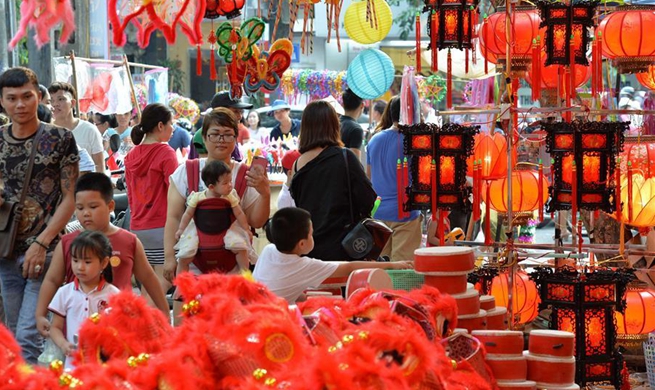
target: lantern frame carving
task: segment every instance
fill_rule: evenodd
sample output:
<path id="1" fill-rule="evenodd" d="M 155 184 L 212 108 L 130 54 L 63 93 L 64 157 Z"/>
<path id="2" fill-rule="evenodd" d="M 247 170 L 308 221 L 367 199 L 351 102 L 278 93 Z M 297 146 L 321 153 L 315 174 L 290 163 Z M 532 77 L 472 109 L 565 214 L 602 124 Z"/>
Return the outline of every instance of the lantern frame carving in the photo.
<path id="1" fill-rule="evenodd" d="M 432 11 L 435 11 L 436 25 L 437 29 L 436 36 L 436 46 L 438 50 L 449 48 L 460 49 L 472 49 L 473 45 L 472 40 L 474 36 L 473 15 L 478 4 L 478 0 L 425 0 L 425 5 L 422 11 L 428 13 L 427 33 L 431 42 L 432 32 L 432 24 L 430 21 L 432 17 Z M 430 48 L 435 47 L 430 41 Z"/>
<path id="2" fill-rule="evenodd" d="M 541 0 L 536 2 L 542 20 L 540 27 L 546 27 L 545 40 L 546 57 L 545 66 L 556 64 L 570 66 L 570 53 L 571 35 L 576 43 L 574 50 L 575 63 L 581 65 L 589 65 L 586 53 L 590 42 L 588 30 L 594 26 L 594 16 L 599 0 L 591 0 L 573 1 L 569 4 L 548 0 Z"/>
<path id="3" fill-rule="evenodd" d="M 573 199 L 573 180 L 577 187 L 577 204 L 579 209 L 594 210 L 601 210 L 611 213 L 614 209 L 614 186 L 609 184 L 609 179 L 614 173 L 618 153 L 623 149 L 624 131 L 628 129 L 630 122 L 584 122 L 577 119 L 569 123 L 565 122 L 546 123 L 542 125 L 547 134 L 546 139 L 546 150 L 554 161 L 551 167 L 553 171 L 553 180 L 549 188 L 550 199 L 547 205 L 547 212 L 571 209 Z M 574 162 L 580 168 L 576 170 L 576 177 L 572 176 L 570 166 Z"/>
<path id="4" fill-rule="evenodd" d="M 410 186 L 406 188 L 407 202 L 404 206 L 404 210 L 429 210 L 432 206 L 432 187 L 430 179 L 425 180 L 425 164 L 435 160 L 437 168 L 436 173 L 438 186 L 436 190 L 437 196 L 436 207 L 443 209 L 460 208 L 465 211 L 471 209 L 471 203 L 468 198 L 471 191 L 470 187 L 466 187 L 467 157 L 472 153 L 474 142 L 474 136 L 479 130 L 479 126 L 464 126 L 452 123 L 446 124 L 442 127 L 431 123 L 420 123 L 413 125 L 399 125 L 399 130 L 404 136 L 404 153 L 409 159 L 409 167 L 411 174 L 411 181 Z M 447 173 L 444 164 L 440 164 L 440 160 L 446 158 L 452 163 Z M 446 177 L 445 173 L 452 174 L 452 179 Z"/>
<path id="5" fill-rule="evenodd" d="M 593 272 L 580 272 L 570 267 L 564 267 L 554 270 L 548 267 L 536 267 L 530 275 L 537 285 L 541 299 L 540 310 L 548 309 L 549 305 L 552 310 L 549 325 L 550 329 L 572 331 L 575 335 L 576 377 L 575 382 L 582 387 L 590 383 L 609 381 L 618 389 L 622 383 L 621 371 L 623 367 L 623 358 L 616 346 L 616 326 L 614 320 L 614 311 L 623 312 L 626 304 L 625 295 L 628 283 L 634 280 L 634 272 L 628 269 L 600 269 Z"/>

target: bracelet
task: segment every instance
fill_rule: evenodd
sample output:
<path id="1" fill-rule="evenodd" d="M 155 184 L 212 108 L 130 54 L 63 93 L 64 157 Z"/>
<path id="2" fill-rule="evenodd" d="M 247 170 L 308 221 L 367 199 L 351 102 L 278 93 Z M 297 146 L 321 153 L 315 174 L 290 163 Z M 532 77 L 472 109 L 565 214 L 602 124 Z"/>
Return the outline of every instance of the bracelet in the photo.
<path id="1" fill-rule="evenodd" d="M 36 243 L 37 244 L 46 250 L 47 250 L 49 249 L 50 248 L 39 241 L 37 240 L 39 239 L 34 239 L 33 243 Z"/>

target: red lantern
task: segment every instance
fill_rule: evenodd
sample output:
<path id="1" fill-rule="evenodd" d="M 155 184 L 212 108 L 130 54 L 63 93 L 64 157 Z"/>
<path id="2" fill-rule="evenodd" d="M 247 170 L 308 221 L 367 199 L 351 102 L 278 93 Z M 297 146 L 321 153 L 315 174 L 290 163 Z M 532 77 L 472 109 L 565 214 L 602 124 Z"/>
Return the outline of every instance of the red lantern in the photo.
<path id="1" fill-rule="evenodd" d="M 481 164 L 479 170 L 481 179 L 486 180 L 497 179 L 505 177 L 507 173 L 507 145 L 505 136 L 500 133 L 495 133 L 491 135 L 488 133 L 480 133 L 475 136 L 474 154 L 467 160 L 468 168 L 467 175 L 473 176 L 473 162 L 477 161 Z M 516 160 L 516 151 L 511 152 L 514 164 Z"/>
<path id="2" fill-rule="evenodd" d="M 555 65 L 545 66 L 545 56 L 541 56 L 544 60 L 540 71 L 541 77 L 541 89 L 557 89 L 559 80 L 558 73 L 559 65 Z M 575 67 L 575 89 L 587 83 L 591 76 L 591 70 L 589 66 L 583 66 L 579 65 Z M 531 65 L 526 79 L 531 85 L 533 83 Z"/>
<path id="3" fill-rule="evenodd" d="M 604 18 L 599 26 L 602 36 L 602 53 L 607 58 L 616 60 L 620 73 L 637 73 L 646 71 L 649 65 L 655 61 L 655 39 L 651 39 L 651 29 L 655 23 L 655 13 L 651 9 L 631 7 L 626 7 L 611 13 Z"/>
<path id="4" fill-rule="evenodd" d="M 512 210 L 515 212 L 527 212 L 535 210 L 544 205 L 540 203 L 539 191 L 541 194 L 541 202 L 548 198 L 548 190 L 546 181 L 542 179 L 542 187 L 539 189 L 539 177 L 537 172 L 528 170 L 518 170 L 512 173 Z M 508 197 L 507 188 L 507 178 L 490 181 L 490 208 L 502 213 L 506 213 L 508 209 L 507 206 Z"/>
<path id="5" fill-rule="evenodd" d="M 647 71 L 645 72 L 636 74 L 636 77 L 639 82 L 645 87 L 651 90 L 655 90 L 655 67 L 651 66 L 649 66 Z"/>
<path id="6" fill-rule="evenodd" d="M 512 68 L 525 70 L 526 66 L 530 63 L 532 56 L 532 45 L 534 40 L 539 36 L 543 37 L 545 33 L 545 29 L 539 29 L 539 25 L 541 20 L 537 11 L 533 8 L 516 7 L 518 8 L 511 14 L 512 38 L 511 48 Z M 506 15 L 504 11 L 495 13 L 485 19 L 480 28 L 480 44 L 483 49 L 482 52 L 488 61 L 494 63 L 503 62 L 506 57 L 506 49 L 507 45 L 506 36 Z"/>
<path id="7" fill-rule="evenodd" d="M 642 142 L 634 144 L 626 142 L 624 151 L 621 154 L 621 172 L 627 172 L 627 162 L 630 161 L 632 171 L 636 173 L 641 173 L 645 178 L 649 178 L 655 176 L 655 142 Z"/>
<path id="8" fill-rule="evenodd" d="M 245 4 L 245 0 L 207 0 L 206 3 L 207 3 L 205 15 L 205 18 L 210 19 L 215 19 L 221 16 L 225 16 L 229 19 L 235 18 L 241 15 L 241 10 Z"/>
<path id="9" fill-rule="evenodd" d="M 622 334 L 646 334 L 655 330 L 655 292 L 651 289 L 643 287 L 628 287 L 626 294 L 626 304 L 625 315 L 615 311 L 615 316 L 617 327 L 617 333 Z"/>
<path id="10" fill-rule="evenodd" d="M 512 306 L 514 315 L 519 317 L 519 323 L 526 323 L 532 321 L 538 314 L 538 305 L 540 301 L 536 285 L 523 270 L 521 270 L 515 273 Z M 495 297 L 497 306 L 508 307 L 508 295 L 509 291 L 508 276 L 507 272 L 503 272 L 497 276 L 492 280 L 491 294 Z"/>

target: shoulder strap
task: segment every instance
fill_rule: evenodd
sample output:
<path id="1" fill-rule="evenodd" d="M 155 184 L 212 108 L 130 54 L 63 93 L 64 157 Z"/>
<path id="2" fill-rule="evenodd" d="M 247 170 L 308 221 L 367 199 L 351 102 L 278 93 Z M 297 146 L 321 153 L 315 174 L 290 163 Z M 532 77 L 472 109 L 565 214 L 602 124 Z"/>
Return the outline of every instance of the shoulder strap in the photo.
<path id="1" fill-rule="evenodd" d="M 41 123 L 35 137 L 33 141 L 32 148 L 28 165 L 26 172 L 25 179 L 21 193 L 19 205 L 23 205 L 29 185 L 31 180 L 35 157 L 38 148 L 39 142 L 42 136 L 45 131 L 45 126 Z"/>
<path id="2" fill-rule="evenodd" d="M 240 164 L 235 182 L 235 189 L 239 197 L 242 198 L 247 188 L 247 184 L 245 178 L 246 174 L 249 169 L 247 165 L 242 163 Z"/>
<path id="3" fill-rule="evenodd" d="M 346 177 L 348 193 L 348 196 L 350 212 L 351 223 L 353 226 L 355 222 L 354 215 L 352 199 L 352 193 L 350 179 L 349 163 L 348 162 L 347 149 L 342 147 L 342 151 L 345 163 L 346 171 Z"/>
<path id="4" fill-rule="evenodd" d="M 199 159 L 186 160 L 186 167 L 187 179 L 188 183 L 187 196 L 193 191 L 197 192 L 199 189 Z"/>

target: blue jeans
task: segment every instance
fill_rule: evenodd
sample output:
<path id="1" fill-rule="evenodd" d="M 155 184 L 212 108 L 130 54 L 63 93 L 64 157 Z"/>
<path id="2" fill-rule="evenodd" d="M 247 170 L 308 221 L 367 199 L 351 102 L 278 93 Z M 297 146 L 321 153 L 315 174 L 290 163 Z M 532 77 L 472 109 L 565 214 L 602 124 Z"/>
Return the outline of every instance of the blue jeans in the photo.
<path id="1" fill-rule="evenodd" d="M 51 259 L 52 253 L 47 253 L 46 258 L 46 266 L 38 279 L 23 279 L 21 267 L 24 261 L 24 253 L 14 260 L 0 259 L 0 292 L 2 296 L 5 315 L 5 322 L 10 331 L 14 334 L 16 339 L 22 350 L 24 359 L 29 363 L 36 364 L 39 356 L 43 350 L 43 339 L 38 332 L 36 327 L 35 312 L 40 288 L 45 274 Z"/>

